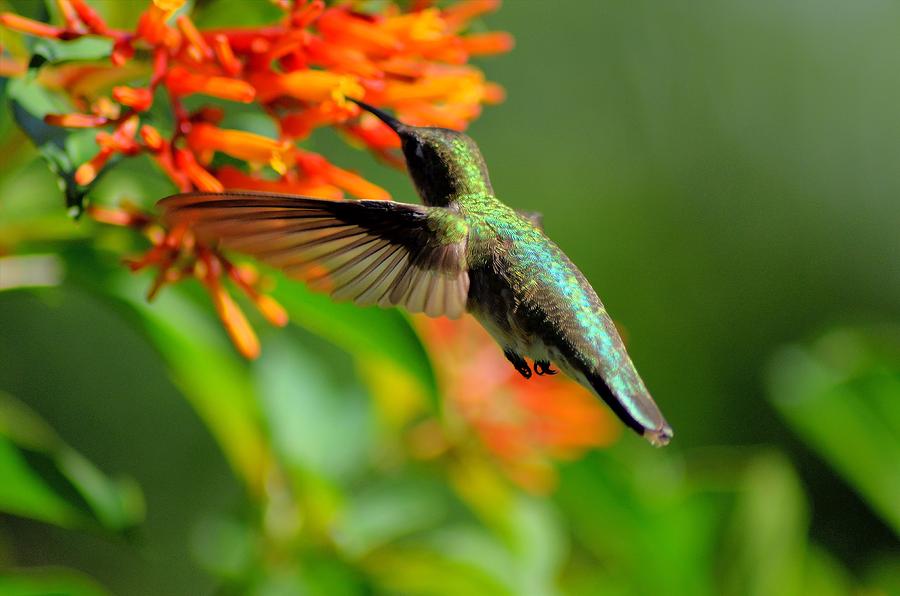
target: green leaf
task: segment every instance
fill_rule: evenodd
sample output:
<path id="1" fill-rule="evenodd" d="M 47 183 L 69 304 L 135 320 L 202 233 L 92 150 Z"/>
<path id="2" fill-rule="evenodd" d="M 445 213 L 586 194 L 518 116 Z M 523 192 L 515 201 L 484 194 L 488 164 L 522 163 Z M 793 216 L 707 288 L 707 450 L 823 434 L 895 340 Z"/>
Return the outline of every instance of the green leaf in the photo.
<path id="1" fill-rule="evenodd" d="M 773 453 L 763 455 L 751 461 L 744 472 L 731 525 L 724 549 L 720 556 L 725 573 L 721 593 L 752 596 L 790 596 L 801 593 L 806 555 L 806 538 L 808 519 L 805 497 L 794 470 L 782 456 Z"/>
<path id="2" fill-rule="evenodd" d="M 396 309 L 386 310 L 373 307 L 365 308 L 349 303 L 337 303 L 326 295 L 312 292 L 300 283 L 282 278 L 274 295 L 289 311 L 292 321 L 343 348 L 359 360 L 373 362 L 390 367 L 414 380 L 433 408 L 439 411 L 440 407 L 436 378 L 430 361 L 421 341 L 405 316 Z"/>
<path id="3" fill-rule="evenodd" d="M 92 579 L 80 573 L 73 571 L 54 568 L 52 569 L 15 569 L 0 571 L 0 595 L 9 596 L 106 596 L 110 593 Z"/>
<path id="4" fill-rule="evenodd" d="M 273 446 L 288 467 L 315 473 L 334 481 L 350 478 L 364 467 L 372 450 L 373 427 L 370 402 L 353 380 L 335 378 L 338 373 L 327 375 L 329 363 L 340 359 L 341 353 L 328 354 L 328 345 L 322 345 L 315 353 L 290 336 L 290 329 L 271 334 L 261 357 L 253 366 L 261 409 L 271 434 Z"/>
<path id="5" fill-rule="evenodd" d="M 32 54 L 32 65 L 41 66 L 46 63 L 57 65 L 69 62 L 102 60 L 108 58 L 112 54 L 113 44 L 111 39 L 86 36 L 74 40 L 66 41 L 44 38 L 34 38 L 30 43 Z"/>
<path id="6" fill-rule="evenodd" d="M 54 524 L 65 527 L 72 527 L 83 521 L 79 511 L 53 490 L 29 464 L 20 451 L 5 437 L 0 436 L 0 510 L 5 512 Z"/>
<path id="7" fill-rule="evenodd" d="M 234 11 L 228 0 L 209 0 L 198 4 L 191 15 L 197 27 L 201 29 L 241 26 L 247 27 L 251 26 L 270 25 L 283 17 L 283 13 L 271 2 L 250 2 L 242 4 L 240 12 Z"/>
<path id="8" fill-rule="evenodd" d="M 107 287 L 110 295 L 123 301 L 140 316 L 140 320 L 151 341 L 160 352 L 172 374 L 173 379 L 212 432 L 233 467 L 255 493 L 262 494 L 265 483 L 265 476 L 272 457 L 267 441 L 263 434 L 248 365 L 237 355 L 209 305 L 204 308 L 185 297 L 183 287 L 169 288 L 151 304 L 142 296 L 147 281 L 121 272 Z"/>
<path id="9" fill-rule="evenodd" d="M 882 344 L 872 336 L 854 331 L 840 331 L 827 335 L 810 349 L 795 347 L 785 349 L 775 357 L 769 377 L 772 399 L 778 411 L 801 438 L 853 486 L 863 499 L 900 535 L 900 357 L 900 342 L 892 335 Z"/>
<path id="10" fill-rule="evenodd" d="M 143 501 L 140 490 L 132 480 L 110 480 L 90 462 L 66 444 L 33 412 L 20 402 L 0 391 L 0 508 L 9 512 L 67 527 L 84 524 L 89 516 L 105 528 L 119 531 L 135 525 L 143 519 Z"/>
<path id="11" fill-rule="evenodd" d="M 94 139 L 95 131 L 89 130 L 72 131 L 46 124 L 43 119 L 47 114 L 73 112 L 72 106 L 61 96 L 53 94 L 37 82 L 37 74 L 41 66 L 47 63 L 56 64 L 74 60 L 92 59 L 108 56 L 110 52 L 110 44 L 98 39 L 84 38 L 74 42 L 64 42 L 42 39 L 33 42 L 33 55 L 26 76 L 10 80 L 6 87 L 6 93 L 14 120 L 25 134 L 29 137 L 58 179 L 66 198 L 66 204 L 73 216 L 78 217 L 83 209 L 84 198 L 94 183 L 117 162 L 117 157 L 109 161 L 90 185 L 82 186 L 75 181 L 74 174 L 78 166 L 88 160 L 98 149 Z"/>
<path id="12" fill-rule="evenodd" d="M 403 537 L 434 528 L 447 517 L 453 504 L 445 488 L 428 478 L 409 475 L 380 482 L 354 494 L 340 519 L 335 531 L 335 539 L 343 551 L 353 558 L 362 556 Z"/>

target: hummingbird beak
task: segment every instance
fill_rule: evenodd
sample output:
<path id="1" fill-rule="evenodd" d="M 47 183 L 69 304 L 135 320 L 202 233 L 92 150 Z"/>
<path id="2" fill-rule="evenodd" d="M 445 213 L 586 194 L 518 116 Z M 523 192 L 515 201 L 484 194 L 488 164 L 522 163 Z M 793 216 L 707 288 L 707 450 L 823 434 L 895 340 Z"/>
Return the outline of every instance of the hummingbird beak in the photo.
<path id="1" fill-rule="evenodd" d="M 378 109 L 362 101 L 351 98 L 346 98 L 358 105 L 365 110 L 377 117 L 381 120 L 397 133 L 400 134 L 408 130 L 408 126 L 397 119 Z"/>

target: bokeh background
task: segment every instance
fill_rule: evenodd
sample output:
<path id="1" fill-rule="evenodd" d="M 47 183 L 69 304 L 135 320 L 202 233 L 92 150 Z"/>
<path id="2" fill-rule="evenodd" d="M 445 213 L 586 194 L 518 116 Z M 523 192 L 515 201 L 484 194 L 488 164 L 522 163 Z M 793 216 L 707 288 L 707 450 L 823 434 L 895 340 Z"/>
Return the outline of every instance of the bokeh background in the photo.
<path id="1" fill-rule="evenodd" d="M 543 212 L 546 230 L 584 271 L 626 333 L 631 354 L 677 434 L 672 444 L 658 451 L 630 433 L 610 433 L 610 445 L 554 460 L 552 481 L 535 490 L 509 479 L 464 423 L 429 418 L 413 379 L 434 383 L 441 341 L 421 342 L 404 316 L 384 311 L 335 308 L 282 279 L 277 287 L 296 325 L 262 332 L 263 357 L 249 364 L 234 353 L 203 295 L 189 286 L 167 289 L 152 306 L 142 300 L 150 275 L 130 276 L 117 262 L 132 241 L 117 231 L 68 220 L 55 177 L 11 121 L 6 101 L 0 112 L 0 253 L 57 256 L 31 265 L 60 270 L 56 285 L 0 290 L 0 591 L 7 593 L 232 594 L 900 594 L 900 4 L 878 0 L 633 2 L 510 0 L 484 22 L 516 36 L 514 51 L 478 63 L 509 95 L 468 128 L 485 153 L 498 196 L 516 208 Z M 148 206 L 172 189 L 147 160 L 122 164 L 98 185 L 96 200 L 114 202 L 124 196 Z M 408 179 L 323 130 L 308 145 L 386 187 L 398 200 L 413 200 Z M 196 17 L 250 23 L 267 15 L 261 3 L 213 0 Z M 93 3 L 113 22 L 134 22 L 137 0 Z M 428 446 L 429 423 L 450 425 L 453 448 Z M 0 9 L 28 10 L 28 2 L 0 1 Z"/>

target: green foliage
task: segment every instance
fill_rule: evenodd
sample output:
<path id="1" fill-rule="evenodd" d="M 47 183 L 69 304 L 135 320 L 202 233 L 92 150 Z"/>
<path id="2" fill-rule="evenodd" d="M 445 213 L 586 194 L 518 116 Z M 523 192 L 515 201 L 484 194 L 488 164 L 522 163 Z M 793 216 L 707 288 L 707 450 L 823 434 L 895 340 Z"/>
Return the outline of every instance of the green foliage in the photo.
<path id="1" fill-rule="evenodd" d="M 32 57 L 25 77 L 10 80 L 5 85 L 5 95 L 9 103 L 9 108 L 17 124 L 38 150 L 58 179 L 66 198 L 66 204 L 73 216 L 78 217 L 83 210 L 84 198 L 96 179 L 87 187 L 78 184 L 74 177 L 77 166 L 88 160 L 97 150 L 93 131 L 83 130 L 74 132 L 45 123 L 43 119 L 47 114 L 62 114 L 72 112 L 72 107 L 60 96 L 50 92 L 36 81 L 40 68 L 46 64 L 57 64 L 101 58 L 109 55 L 112 44 L 98 39 L 84 38 L 71 42 L 59 42 L 54 40 L 40 39 L 31 44 Z"/>
<path id="2" fill-rule="evenodd" d="M 45 596 L 49 595 L 70 596 L 107 596 L 108 592 L 92 580 L 82 575 L 73 572 L 53 569 L 43 570 L 18 570 L 0 571 L 0 592 L 5 596 Z"/>
<path id="3" fill-rule="evenodd" d="M 114 480 L 108 478 L 89 461 L 62 441 L 38 416 L 23 404 L 7 394 L 0 392 L 0 511 L 28 517 L 66 527 L 85 526 L 92 523 L 112 531 L 121 531 L 141 522 L 144 514 L 142 497 L 139 489 L 133 482 L 126 479 Z"/>
<path id="4" fill-rule="evenodd" d="M 900 368 L 898 362 L 900 341 L 895 329 L 876 335 L 853 330 L 835 331 L 820 340 L 810 349 L 795 347 L 784 350 L 774 361 L 771 376 L 773 399 L 781 414 L 807 443 L 845 478 L 900 536 L 900 398 Z"/>

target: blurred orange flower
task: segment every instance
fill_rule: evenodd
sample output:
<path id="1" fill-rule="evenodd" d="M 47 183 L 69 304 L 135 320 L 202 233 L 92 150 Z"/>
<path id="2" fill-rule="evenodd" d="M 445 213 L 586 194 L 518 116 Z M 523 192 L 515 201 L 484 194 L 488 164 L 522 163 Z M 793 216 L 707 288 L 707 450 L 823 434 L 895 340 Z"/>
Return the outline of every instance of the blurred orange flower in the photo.
<path id="1" fill-rule="evenodd" d="M 89 35 L 113 41 L 108 64 L 70 64 L 42 69 L 41 80 L 48 88 L 67 93 L 77 113 L 47 115 L 46 122 L 56 126 L 97 129 L 98 153 L 76 169 L 75 180 L 82 186 L 90 185 L 115 156 L 149 155 L 180 190 L 220 191 L 227 188 L 286 192 L 339 200 L 347 194 L 360 198 L 389 200 L 390 193 L 363 178 L 295 145 L 321 127 L 336 127 L 349 140 L 396 164 L 397 137 L 384 123 L 361 113 L 348 96 L 394 109 L 400 118 L 415 124 L 463 128 L 480 113 L 481 104 L 502 101 L 503 91 L 467 62 L 470 57 L 506 52 L 513 44 L 506 33 L 464 34 L 470 21 L 499 7 L 497 0 L 462 0 L 440 9 L 427 0 L 414 2 L 410 11 L 386 1 L 378 13 L 356 11 L 355 1 L 328 6 L 321 0 L 276 0 L 283 14 L 279 21 L 266 26 L 205 30 L 197 27 L 188 13 L 175 16 L 185 0 L 151 0 L 139 17 L 134 32 L 112 28 L 86 0 L 57 0 L 62 24 L 41 23 L 9 12 L 0 14 L 0 26 L 25 34 L 65 41 Z M 128 263 L 135 270 L 153 266 L 160 271 L 150 291 L 151 297 L 164 285 L 190 276 L 199 279 L 209 292 L 219 314 L 239 351 L 250 359 L 259 354 L 259 342 L 239 307 L 229 296 L 221 278 L 229 276 L 271 322 L 285 324 L 284 310 L 255 286 L 232 273 L 238 269 L 214 248 L 199 245 L 189 230 L 163 230 L 152 217 L 129 207 L 118 210 L 90 208 L 87 213 L 107 223 L 132 226 L 143 231 L 153 244 L 146 254 Z M 256 103 L 276 124 L 277 138 L 218 127 L 221 111 L 204 107 L 189 112 L 182 98 L 197 94 L 244 103 Z M 162 131 L 141 118 L 163 99 L 175 120 L 171 131 Z M 246 169 L 220 164 L 212 158 L 217 151 L 247 163 Z M 23 74 L 22 64 L 3 57 L 2 73 Z M 145 87 L 131 84 L 140 76 L 147 76 Z"/>
<path id="2" fill-rule="evenodd" d="M 554 486 L 556 477 L 550 460 L 574 458 L 588 449 L 610 445 L 619 436 L 621 428 L 610 413 L 587 390 L 563 375 L 523 378 L 508 362 L 497 345 L 473 318 L 468 316 L 459 321 L 415 317 L 417 325 L 435 362 L 444 394 L 456 412 L 470 425 L 510 478 L 522 487 L 535 492 L 546 492 Z"/>

